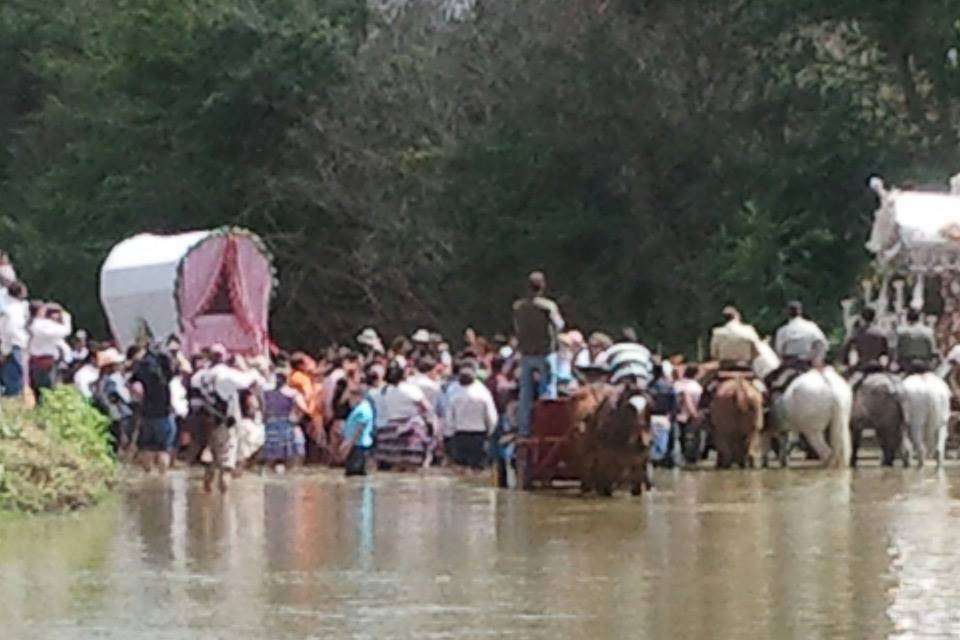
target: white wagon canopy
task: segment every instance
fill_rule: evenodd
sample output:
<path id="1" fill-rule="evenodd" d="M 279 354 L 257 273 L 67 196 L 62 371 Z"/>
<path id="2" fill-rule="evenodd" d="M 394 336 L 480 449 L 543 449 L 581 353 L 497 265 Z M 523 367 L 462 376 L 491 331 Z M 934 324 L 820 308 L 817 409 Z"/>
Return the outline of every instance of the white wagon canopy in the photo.
<path id="1" fill-rule="evenodd" d="M 911 189 L 887 188 L 879 177 L 871 179 L 870 185 L 879 198 L 879 206 L 874 214 L 874 221 L 867 249 L 875 255 L 874 266 L 881 280 L 877 289 L 871 281 L 864 282 L 864 303 L 876 310 L 881 324 L 891 329 L 902 320 L 907 308 L 925 309 L 925 282 L 932 278 L 938 282 L 942 308 L 939 317 L 929 319 L 936 324 L 938 337 L 944 347 L 960 342 L 960 174 L 951 179 L 949 191 L 920 191 Z M 845 305 L 848 328 L 852 326 L 852 303 Z"/>
<path id="2" fill-rule="evenodd" d="M 192 355 L 216 343 L 222 343 L 232 352 L 250 354 L 265 353 L 269 347 L 269 306 L 274 283 L 272 258 L 261 239 L 249 231 L 236 228 L 224 228 L 210 231 L 198 231 L 168 236 L 141 234 L 120 242 L 111 250 L 101 270 L 100 291 L 102 304 L 114 338 L 118 345 L 126 348 L 147 335 L 158 341 L 174 334 L 180 338 L 185 352 Z"/>

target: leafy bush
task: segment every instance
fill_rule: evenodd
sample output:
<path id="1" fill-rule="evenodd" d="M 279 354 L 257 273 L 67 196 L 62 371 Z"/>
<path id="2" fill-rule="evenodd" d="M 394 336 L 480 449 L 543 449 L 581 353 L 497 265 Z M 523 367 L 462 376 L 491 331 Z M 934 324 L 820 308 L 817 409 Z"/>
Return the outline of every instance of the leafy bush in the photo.
<path id="1" fill-rule="evenodd" d="M 72 386 L 61 386 L 44 392 L 42 405 L 35 411 L 37 421 L 51 434 L 63 440 L 74 443 L 79 447 L 82 455 L 105 464 L 112 464 L 111 442 L 112 437 L 109 431 L 110 422 L 105 416 L 90 405 Z"/>
<path id="2" fill-rule="evenodd" d="M 106 421 L 71 388 L 58 388 L 45 395 L 43 408 L 28 411 L 18 402 L 0 402 L 0 509 L 35 513 L 66 511 L 91 505 L 111 487 L 117 476 L 117 465 L 111 456 Z"/>

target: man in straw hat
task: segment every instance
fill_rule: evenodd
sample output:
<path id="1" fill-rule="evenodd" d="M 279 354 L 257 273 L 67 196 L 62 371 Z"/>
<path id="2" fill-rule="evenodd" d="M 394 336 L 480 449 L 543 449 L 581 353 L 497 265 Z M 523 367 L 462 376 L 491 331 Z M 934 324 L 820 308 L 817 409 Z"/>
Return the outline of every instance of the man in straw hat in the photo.
<path id="1" fill-rule="evenodd" d="M 356 341 L 360 347 L 367 363 L 373 360 L 376 355 L 386 353 L 381 338 L 373 327 L 367 327 L 356 337 Z"/>
<path id="2" fill-rule="evenodd" d="M 115 348 L 111 347 L 95 353 L 95 364 L 99 371 L 99 376 L 93 387 L 94 401 L 100 410 L 104 412 L 111 421 L 110 430 L 113 437 L 115 451 L 126 452 L 131 445 L 135 426 L 130 394 L 122 371 L 126 358 Z"/>

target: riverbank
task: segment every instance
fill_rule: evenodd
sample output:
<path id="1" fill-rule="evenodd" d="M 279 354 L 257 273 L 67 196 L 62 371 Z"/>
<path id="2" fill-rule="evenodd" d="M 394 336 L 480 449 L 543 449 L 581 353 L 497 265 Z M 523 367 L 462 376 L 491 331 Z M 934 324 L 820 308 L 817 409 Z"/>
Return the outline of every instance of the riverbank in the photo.
<path id="1" fill-rule="evenodd" d="M 6 401 L 0 403 L 0 512 L 37 513 L 67 512 L 95 504 L 107 493 L 117 480 L 119 468 L 111 454 L 107 420 L 84 401 L 76 391 L 68 387 L 62 387 L 47 393 L 43 406 L 28 410 L 18 402 Z"/>

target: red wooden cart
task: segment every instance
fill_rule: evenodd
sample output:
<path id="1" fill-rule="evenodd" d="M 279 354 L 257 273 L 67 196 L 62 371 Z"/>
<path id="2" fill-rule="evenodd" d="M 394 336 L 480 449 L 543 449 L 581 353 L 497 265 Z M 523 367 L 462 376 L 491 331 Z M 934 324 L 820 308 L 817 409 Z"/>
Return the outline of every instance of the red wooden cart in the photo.
<path id="1" fill-rule="evenodd" d="M 515 456 L 518 488 L 526 490 L 539 486 L 549 486 L 558 481 L 580 481 L 579 468 L 575 443 L 571 441 L 569 432 L 570 428 L 569 405 L 566 399 L 539 401 L 533 411 L 531 437 L 516 440 Z"/>

